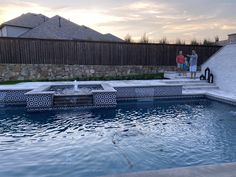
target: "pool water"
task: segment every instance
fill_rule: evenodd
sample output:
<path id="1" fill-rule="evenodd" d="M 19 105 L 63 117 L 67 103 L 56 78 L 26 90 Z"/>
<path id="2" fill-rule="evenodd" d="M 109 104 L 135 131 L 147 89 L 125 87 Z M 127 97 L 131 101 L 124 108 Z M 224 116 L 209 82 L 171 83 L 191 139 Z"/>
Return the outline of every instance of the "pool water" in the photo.
<path id="1" fill-rule="evenodd" d="M 236 107 L 204 99 L 197 100 L 171 101 L 134 101 L 120 102 L 116 108 L 108 109 L 68 110 L 55 111 L 36 113 L 27 113 L 24 108 L 0 107 L 0 177 L 30 177 L 34 176 L 47 177 L 85 177 L 89 177 L 122 173 L 135 172 L 147 170 L 154 170 L 177 167 L 219 163 L 230 162 L 236 162 Z"/>

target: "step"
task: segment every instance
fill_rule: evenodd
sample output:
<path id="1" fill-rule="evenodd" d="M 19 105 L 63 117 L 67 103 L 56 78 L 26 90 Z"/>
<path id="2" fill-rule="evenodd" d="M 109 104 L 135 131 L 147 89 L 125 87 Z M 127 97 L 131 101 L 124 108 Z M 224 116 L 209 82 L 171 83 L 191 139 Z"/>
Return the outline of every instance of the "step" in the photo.
<path id="1" fill-rule="evenodd" d="M 197 89 L 219 89 L 219 87 L 215 85 L 211 85 L 201 86 L 202 85 L 197 86 L 193 86 L 189 85 L 191 86 L 183 86 L 183 90 Z"/>
<path id="2" fill-rule="evenodd" d="M 182 78 L 186 79 L 186 76 L 181 75 L 183 74 L 179 75 L 179 73 L 175 72 L 165 72 L 164 75 L 165 78 L 175 79 L 176 78 Z M 199 78 L 202 73 L 201 72 L 197 72 L 196 77 Z M 187 77 L 190 77 L 191 76 L 189 72 L 187 72 Z"/>
<path id="3" fill-rule="evenodd" d="M 207 81 L 203 80 L 192 80 L 188 79 L 190 80 L 174 80 L 164 81 L 164 83 L 173 84 L 183 84 L 188 83 L 186 84 L 191 83 L 203 83 L 201 84 L 209 83 Z"/>
<path id="4" fill-rule="evenodd" d="M 192 82 L 194 83 L 177 83 L 184 86 L 217 86 L 215 84 L 203 83 L 196 83 Z"/>
<path id="5" fill-rule="evenodd" d="M 216 86 L 216 84 L 212 83 L 214 84 L 206 83 L 185 83 L 184 82 L 183 87 L 187 86 L 185 87 L 192 86 L 201 87 L 199 86 L 205 87 L 210 86 L 208 87 Z"/>

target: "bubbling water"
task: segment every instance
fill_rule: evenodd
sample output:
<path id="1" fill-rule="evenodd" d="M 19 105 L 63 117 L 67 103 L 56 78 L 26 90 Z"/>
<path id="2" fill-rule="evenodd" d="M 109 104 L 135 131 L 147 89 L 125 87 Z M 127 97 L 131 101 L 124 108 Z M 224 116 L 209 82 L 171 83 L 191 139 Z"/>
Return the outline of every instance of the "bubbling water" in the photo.
<path id="1" fill-rule="evenodd" d="M 75 80 L 74 83 L 74 91 L 77 92 L 78 91 L 78 87 L 77 80 Z"/>
<path id="2" fill-rule="evenodd" d="M 102 86 L 100 85 L 78 85 L 78 81 L 77 83 L 76 79 L 72 85 L 63 85 L 53 86 L 48 90 L 50 91 L 54 91 L 56 95 L 88 95 L 92 94 L 92 91 L 95 90 L 103 90 Z"/>

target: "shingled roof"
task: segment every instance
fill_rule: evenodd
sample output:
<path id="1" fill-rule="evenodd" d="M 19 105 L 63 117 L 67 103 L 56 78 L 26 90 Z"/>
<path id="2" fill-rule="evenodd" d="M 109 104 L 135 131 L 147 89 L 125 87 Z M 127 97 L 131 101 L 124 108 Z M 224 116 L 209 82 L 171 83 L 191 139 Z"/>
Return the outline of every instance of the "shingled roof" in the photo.
<path id="1" fill-rule="evenodd" d="M 114 41 L 119 42 L 123 42 L 125 41 L 112 34 L 108 33 L 109 34 L 104 34 L 105 39 L 108 41 Z"/>
<path id="2" fill-rule="evenodd" d="M 51 18 L 49 18 L 41 14 L 26 13 L 16 18 L 6 22 L 1 25 L 0 28 L 8 25 L 9 26 L 13 26 L 26 28 L 30 29 L 28 31 L 22 34 L 20 34 L 16 37 L 23 38 L 28 38 L 51 39 L 55 39 L 76 40 L 83 40 L 100 41 L 104 41 L 123 42 L 123 40 L 109 33 L 104 35 L 90 28 L 85 26 L 81 26 L 70 21 L 62 17 L 58 16 L 58 15 Z"/>
<path id="3" fill-rule="evenodd" d="M 40 14 L 26 13 L 28 14 L 23 14 L 20 16 L 4 23 L 2 25 L 16 26 L 28 28 L 34 28 L 47 21 L 49 18 L 41 14 Z"/>
<path id="4" fill-rule="evenodd" d="M 85 26 L 81 26 L 74 23 L 59 16 L 54 16 L 44 23 L 37 27 L 27 32 L 20 36 L 20 37 L 27 38 L 31 38 L 52 39 L 60 39 L 79 40 L 87 40 L 104 41 L 108 40 L 108 37 L 90 28 Z"/>

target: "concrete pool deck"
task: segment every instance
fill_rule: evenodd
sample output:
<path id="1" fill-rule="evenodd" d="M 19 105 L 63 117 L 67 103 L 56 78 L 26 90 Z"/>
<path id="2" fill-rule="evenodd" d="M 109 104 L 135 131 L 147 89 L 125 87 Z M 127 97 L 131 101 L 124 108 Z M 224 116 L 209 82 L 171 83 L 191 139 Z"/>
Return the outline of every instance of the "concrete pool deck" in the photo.
<path id="1" fill-rule="evenodd" d="M 144 87 L 159 86 L 183 85 L 183 89 L 182 94 L 184 96 L 196 95 L 194 96 L 200 95 L 204 95 L 210 98 L 214 98 L 217 100 L 223 100 L 228 101 L 231 103 L 235 103 L 236 106 L 236 95 L 232 93 L 228 92 L 226 92 L 220 89 L 214 84 L 210 84 L 205 81 L 201 81 L 198 79 L 181 78 L 175 77 L 177 78 L 172 78 L 168 80 L 128 80 L 106 81 L 78 81 L 78 84 L 102 84 L 106 83 L 113 87 L 131 87 L 140 86 Z M 21 83 L 13 85 L 2 85 L 0 86 L 0 90 L 5 90 L 3 89 L 12 90 L 31 89 L 35 89 L 44 85 L 70 84 L 73 84 L 73 82 L 27 82 L 25 83 Z"/>
<path id="2" fill-rule="evenodd" d="M 121 174 L 117 175 L 103 176 L 104 177 L 236 177 L 236 163 L 226 163 L 224 164 L 208 165 L 200 166 L 186 167 L 178 168 L 168 169 L 153 171 L 149 171 L 137 173 Z"/>

